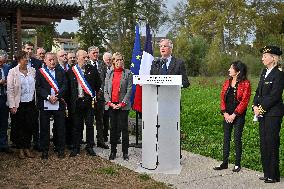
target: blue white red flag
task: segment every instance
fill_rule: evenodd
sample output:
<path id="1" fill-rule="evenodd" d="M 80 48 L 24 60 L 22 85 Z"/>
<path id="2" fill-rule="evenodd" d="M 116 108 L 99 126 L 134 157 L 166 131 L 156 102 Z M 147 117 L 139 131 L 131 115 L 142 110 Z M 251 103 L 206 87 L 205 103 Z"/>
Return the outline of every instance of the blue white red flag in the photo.
<path id="1" fill-rule="evenodd" d="M 150 30 L 149 24 L 147 24 L 146 27 L 146 39 L 145 46 L 143 51 L 141 63 L 139 71 L 139 75 L 150 75 L 150 73 L 152 62 L 154 59 L 153 55 L 152 42 L 152 36 Z M 137 84 L 136 89 L 135 96 L 133 106 L 132 108 L 137 111 L 142 112 L 142 86 L 138 85 Z"/>
<path id="2" fill-rule="evenodd" d="M 134 45 L 132 53 L 132 55 L 131 65 L 130 69 L 133 75 L 139 75 L 139 71 L 141 62 L 142 55 L 141 57 L 141 45 L 140 40 L 139 27 L 138 22 L 135 28 L 135 38 Z M 136 91 L 136 86 L 137 85 L 133 84 L 132 89 L 132 94 L 130 99 L 132 106 L 133 104 Z"/>

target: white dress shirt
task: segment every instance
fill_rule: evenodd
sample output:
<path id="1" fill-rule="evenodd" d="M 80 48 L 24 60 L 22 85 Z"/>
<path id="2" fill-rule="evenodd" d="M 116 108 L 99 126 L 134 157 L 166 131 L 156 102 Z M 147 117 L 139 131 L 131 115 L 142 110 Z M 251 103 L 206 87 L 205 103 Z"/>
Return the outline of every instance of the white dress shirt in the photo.
<path id="1" fill-rule="evenodd" d="M 20 101 L 23 102 L 29 102 L 33 100 L 34 99 L 35 87 L 35 79 L 28 73 L 26 77 L 23 73 L 20 73 L 21 87 L 21 94 Z"/>
<path id="2" fill-rule="evenodd" d="M 55 76 L 55 69 L 51 70 L 52 69 L 47 68 L 50 73 L 53 77 L 55 79 L 56 79 Z M 55 92 L 53 88 L 51 86 L 51 95 L 55 95 Z M 59 87 L 59 86 L 58 85 L 58 87 Z"/>
<path id="3" fill-rule="evenodd" d="M 265 76 L 265 78 L 268 76 L 274 67 L 270 68 L 272 69 L 265 68 L 267 69 Z"/>
<path id="4" fill-rule="evenodd" d="M 168 70 L 169 66 L 170 62 L 171 62 L 172 56 L 171 56 L 167 58 L 167 63 L 166 61 L 167 68 Z"/>

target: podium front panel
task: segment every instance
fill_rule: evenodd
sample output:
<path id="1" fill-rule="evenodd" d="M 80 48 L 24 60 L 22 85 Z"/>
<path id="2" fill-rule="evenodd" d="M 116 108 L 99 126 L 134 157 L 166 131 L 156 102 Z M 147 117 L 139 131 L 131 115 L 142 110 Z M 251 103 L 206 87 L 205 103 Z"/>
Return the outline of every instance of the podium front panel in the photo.
<path id="1" fill-rule="evenodd" d="M 172 85 L 168 86 L 164 85 L 142 85 L 142 105 L 143 109 L 142 116 L 142 166 L 145 170 L 149 170 L 153 172 L 174 173 L 179 173 L 181 168 L 180 163 L 180 105 L 181 87 L 176 85 Z"/>
<path id="2" fill-rule="evenodd" d="M 156 128 L 157 118 L 157 87 L 154 85 L 143 85 L 142 102 L 143 111 L 142 116 L 142 166 L 146 169 L 152 170 L 156 168 L 157 156 L 157 140 L 156 136 L 157 132 L 157 126 Z"/>
<path id="3" fill-rule="evenodd" d="M 158 93 L 158 121 L 160 128 L 158 134 L 158 150 L 159 164 L 158 168 L 160 172 L 179 169 L 180 167 L 180 90 L 181 86 L 160 86 Z"/>

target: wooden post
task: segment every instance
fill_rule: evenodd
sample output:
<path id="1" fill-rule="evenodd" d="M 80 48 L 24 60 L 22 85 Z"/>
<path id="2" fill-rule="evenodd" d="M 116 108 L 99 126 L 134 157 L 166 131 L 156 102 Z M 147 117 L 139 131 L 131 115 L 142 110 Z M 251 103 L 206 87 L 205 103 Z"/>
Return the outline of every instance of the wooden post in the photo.
<path id="1" fill-rule="evenodd" d="M 20 50 L 22 45 L 21 36 L 21 20 L 22 22 L 21 17 L 21 9 L 19 8 L 17 8 L 17 24 L 16 22 L 17 28 L 16 32 L 17 38 L 17 51 L 18 51 Z"/>

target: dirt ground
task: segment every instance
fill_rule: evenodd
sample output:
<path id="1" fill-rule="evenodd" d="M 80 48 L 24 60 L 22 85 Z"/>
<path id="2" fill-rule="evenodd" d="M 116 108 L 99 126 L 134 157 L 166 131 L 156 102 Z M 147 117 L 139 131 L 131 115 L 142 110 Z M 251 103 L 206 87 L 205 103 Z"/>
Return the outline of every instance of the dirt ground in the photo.
<path id="1" fill-rule="evenodd" d="M 16 152 L 11 154 L 0 153 L 0 188 L 3 189 L 54 189 L 97 188 L 112 189 L 116 188 L 120 189 L 125 188 L 131 188 L 135 189 L 144 188 L 155 188 L 159 189 L 170 188 L 164 184 L 154 181 L 148 175 L 136 173 L 126 168 L 116 165 L 109 161 L 96 156 L 96 157 L 87 156 L 84 151 L 78 157 L 70 158 L 67 156 L 63 159 L 58 159 L 56 155 L 51 152 L 50 156 L 48 160 L 41 160 L 39 152 L 36 158 L 29 158 L 22 160 L 19 159 Z"/>

